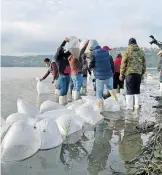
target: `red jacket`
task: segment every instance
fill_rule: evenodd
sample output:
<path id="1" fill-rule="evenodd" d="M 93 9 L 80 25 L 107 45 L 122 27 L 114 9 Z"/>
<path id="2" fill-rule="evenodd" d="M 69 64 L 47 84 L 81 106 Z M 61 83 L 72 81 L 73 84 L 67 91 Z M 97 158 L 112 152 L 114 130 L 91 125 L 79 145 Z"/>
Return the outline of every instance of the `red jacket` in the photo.
<path id="1" fill-rule="evenodd" d="M 120 74 L 120 67 L 122 59 L 123 58 L 119 57 L 115 59 L 114 62 L 114 66 L 115 72 L 119 72 Z"/>

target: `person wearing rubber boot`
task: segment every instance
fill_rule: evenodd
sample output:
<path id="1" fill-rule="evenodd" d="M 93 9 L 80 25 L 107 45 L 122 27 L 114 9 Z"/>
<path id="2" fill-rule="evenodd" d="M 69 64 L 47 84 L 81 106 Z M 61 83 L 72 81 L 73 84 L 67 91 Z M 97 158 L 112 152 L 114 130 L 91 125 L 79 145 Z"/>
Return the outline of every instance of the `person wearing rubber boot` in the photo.
<path id="1" fill-rule="evenodd" d="M 159 76 L 160 86 L 160 91 L 162 96 L 162 50 L 160 51 L 159 51 L 157 55 L 161 57 L 158 65 Z"/>
<path id="2" fill-rule="evenodd" d="M 56 83 L 55 90 L 55 94 L 58 101 L 58 98 L 57 93 L 59 96 L 59 89 L 57 85 L 58 73 L 58 68 L 55 61 L 53 60 L 52 62 L 49 58 L 45 58 L 44 61 L 45 65 L 49 67 L 47 72 L 45 72 L 47 73 L 43 76 L 44 77 L 39 80 L 42 81 L 46 79 L 49 75 L 51 73 L 53 75 L 53 79 L 52 83 L 53 85 L 55 81 Z"/>
<path id="3" fill-rule="evenodd" d="M 126 81 L 126 91 L 127 89 L 126 96 L 126 104 L 127 106 L 126 109 L 134 110 L 133 109 L 134 106 L 134 109 L 138 109 L 140 106 L 140 101 L 139 103 L 140 97 L 140 90 L 141 78 L 146 71 L 146 64 L 145 55 L 143 51 L 141 50 L 137 44 L 136 40 L 133 38 L 132 37 L 129 41 L 129 45 L 125 52 L 123 53 L 121 65 L 120 74 L 120 79 L 122 82 L 125 75 Z M 135 104 L 133 107 L 134 102 L 135 100 Z"/>
<path id="4" fill-rule="evenodd" d="M 120 78 L 120 69 L 122 58 L 122 54 L 121 56 L 120 52 L 114 60 L 114 72 L 115 70 L 114 77 L 114 83 L 113 85 L 114 89 L 118 92 L 116 93 L 120 93 L 123 94 L 124 86 L 124 80 L 120 81 L 119 76 Z"/>
<path id="5" fill-rule="evenodd" d="M 78 48 L 71 48 L 71 56 L 68 57 L 69 65 L 70 63 L 71 72 L 71 76 L 73 83 L 73 89 L 72 96 L 74 100 L 78 100 L 80 97 L 80 92 L 83 82 L 82 70 L 81 65 L 80 59 L 82 54 L 83 54 L 87 46 L 89 41 L 87 41 L 82 49 L 77 51 Z M 78 55 L 78 58 L 76 58 L 76 55 Z M 79 53 L 75 53 L 77 52 L 79 51 Z"/>
<path id="6" fill-rule="evenodd" d="M 83 84 L 81 89 L 81 93 L 82 95 L 86 95 L 87 89 L 87 78 L 88 72 L 90 76 L 91 74 L 91 72 L 88 67 L 88 63 L 86 59 L 87 57 L 87 53 L 86 55 L 85 53 L 81 55 L 80 59 L 82 71 L 83 80 Z"/>
<path id="7" fill-rule="evenodd" d="M 68 51 L 65 52 L 64 47 L 68 41 L 68 38 L 65 38 L 65 39 L 57 50 L 57 51 L 54 57 L 55 57 L 56 63 L 58 67 L 58 71 L 59 75 L 57 83 L 57 88 L 58 86 L 60 90 L 59 103 L 60 104 L 64 105 L 67 104 L 67 95 L 69 87 L 70 79 L 70 75 L 71 71 L 68 59 L 68 57 L 72 54 Z"/>
<path id="8" fill-rule="evenodd" d="M 105 50 L 101 48 L 96 40 L 90 40 L 89 45 L 87 46 L 90 51 L 90 54 L 88 55 L 88 59 L 90 59 L 89 68 L 90 70 L 93 69 L 94 74 L 96 81 L 96 87 L 97 101 L 100 113 L 104 112 L 103 111 L 103 94 L 104 86 L 105 84 L 108 91 L 109 89 L 110 94 L 116 99 L 117 99 L 115 94 L 113 91 L 113 74 L 111 66 L 109 53 Z"/>

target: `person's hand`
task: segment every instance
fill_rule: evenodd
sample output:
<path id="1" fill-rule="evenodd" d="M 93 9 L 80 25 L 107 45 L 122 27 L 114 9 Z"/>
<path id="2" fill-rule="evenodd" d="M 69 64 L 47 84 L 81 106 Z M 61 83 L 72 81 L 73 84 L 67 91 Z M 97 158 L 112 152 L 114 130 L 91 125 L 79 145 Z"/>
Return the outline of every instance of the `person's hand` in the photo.
<path id="1" fill-rule="evenodd" d="M 69 42 L 69 38 L 67 36 L 64 40 L 67 42 Z"/>
<path id="2" fill-rule="evenodd" d="M 123 81 L 123 77 L 124 76 L 120 75 L 119 80 L 122 81 Z"/>
<path id="3" fill-rule="evenodd" d="M 53 79 L 52 84 L 54 84 L 54 80 Z"/>

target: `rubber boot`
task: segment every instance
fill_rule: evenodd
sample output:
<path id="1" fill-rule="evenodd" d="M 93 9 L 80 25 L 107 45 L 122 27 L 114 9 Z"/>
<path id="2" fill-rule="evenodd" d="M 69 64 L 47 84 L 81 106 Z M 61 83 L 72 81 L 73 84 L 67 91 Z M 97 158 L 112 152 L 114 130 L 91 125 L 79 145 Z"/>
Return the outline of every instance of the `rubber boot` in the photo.
<path id="1" fill-rule="evenodd" d="M 74 99 L 74 95 L 75 91 L 72 91 L 72 99 Z"/>
<path id="2" fill-rule="evenodd" d="M 55 91 L 56 101 L 59 102 L 60 90 L 59 89 L 55 89 Z"/>
<path id="3" fill-rule="evenodd" d="M 160 92 L 162 92 L 162 82 L 160 82 Z"/>
<path id="4" fill-rule="evenodd" d="M 104 113 L 103 112 L 103 100 L 101 99 L 102 100 L 97 100 L 97 103 L 100 114 Z"/>
<path id="5" fill-rule="evenodd" d="M 135 102 L 134 109 L 139 109 L 140 107 L 140 94 L 136 94 L 134 95 L 135 99 Z"/>
<path id="6" fill-rule="evenodd" d="M 68 101 L 67 99 L 67 95 L 65 95 L 64 98 L 64 105 L 66 105 Z"/>
<path id="7" fill-rule="evenodd" d="M 74 100 L 76 100 L 80 99 L 80 92 L 76 91 L 74 91 Z"/>
<path id="8" fill-rule="evenodd" d="M 125 90 L 124 89 L 120 89 L 120 94 L 124 95 L 125 94 Z"/>
<path id="9" fill-rule="evenodd" d="M 126 110 L 133 110 L 133 107 L 134 95 L 126 95 Z"/>
<path id="10" fill-rule="evenodd" d="M 115 94 L 114 90 L 109 90 L 109 92 L 111 96 L 114 100 L 119 101 L 117 99 L 116 92 Z"/>
<path id="11" fill-rule="evenodd" d="M 59 104 L 64 105 L 66 105 L 67 101 L 65 100 L 67 100 L 66 96 L 59 96 Z"/>
<path id="12" fill-rule="evenodd" d="M 80 94 L 85 95 L 86 95 L 86 89 L 87 88 L 83 87 L 82 86 Z"/>

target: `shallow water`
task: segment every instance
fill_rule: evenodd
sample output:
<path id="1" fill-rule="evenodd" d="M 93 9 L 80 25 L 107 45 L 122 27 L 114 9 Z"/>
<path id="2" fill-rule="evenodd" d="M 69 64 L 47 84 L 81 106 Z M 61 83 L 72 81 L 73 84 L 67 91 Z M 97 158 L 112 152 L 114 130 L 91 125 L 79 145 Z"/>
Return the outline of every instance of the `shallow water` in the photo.
<path id="1" fill-rule="evenodd" d="M 141 85 L 141 93 L 142 109 L 137 113 L 131 113 L 123 111 L 112 113 L 108 112 L 104 114 L 106 120 L 99 124 L 97 126 L 94 130 L 86 132 L 78 143 L 71 145 L 64 144 L 54 149 L 43 151 L 39 151 L 32 157 L 23 161 L 14 163 L 2 163 L 2 175 L 45 175 L 62 175 L 66 174 L 71 175 L 112 175 L 113 171 L 125 174 L 128 174 L 129 170 L 125 162 L 134 158 L 139 152 L 141 148 L 146 142 L 148 138 L 148 135 L 142 134 L 134 134 L 135 126 L 142 121 L 149 120 L 153 121 L 158 120 L 159 111 L 151 107 L 158 104 L 157 103 L 154 98 L 150 97 L 150 94 L 156 96 L 158 95 L 158 85 L 157 80 L 151 79 Z M 45 74 L 46 68 L 2 68 L 2 89 L 1 97 L 2 103 L 1 107 L 2 117 L 6 118 L 11 113 L 17 112 L 16 105 L 17 98 L 22 98 L 30 103 L 39 107 L 42 102 L 48 99 L 54 100 L 54 97 L 52 93 L 54 91 L 54 87 L 51 83 L 52 78 L 50 76 L 46 82 L 51 90 L 51 94 L 38 97 L 36 90 L 36 82 L 35 77 L 40 77 Z"/>

